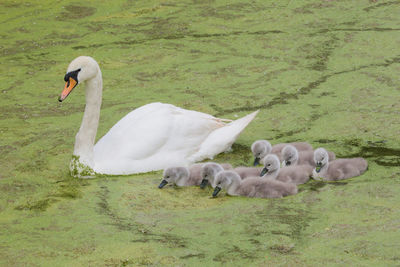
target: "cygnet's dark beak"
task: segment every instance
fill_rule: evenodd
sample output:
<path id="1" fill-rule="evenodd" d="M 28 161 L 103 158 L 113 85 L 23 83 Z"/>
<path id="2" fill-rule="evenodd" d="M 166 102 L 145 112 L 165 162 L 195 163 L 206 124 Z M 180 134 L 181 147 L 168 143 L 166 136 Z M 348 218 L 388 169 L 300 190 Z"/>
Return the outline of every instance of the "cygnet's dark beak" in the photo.
<path id="1" fill-rule="evenodd" d="M 260 158 L 259 157 L 255 157 L 255 159 L 253 165 L 253 166 L 257 166 L 260 162 Z"/>
<path id="2" fill-rule="evenodd" d="M 200 185 L 200 188 L 203 189 L 207 186 L 208 182 L 208 179 L 203 179 Z"/>
<path id="3" fill-rule="evenodd" d="M 212 195 L 214 197 L 216 197 L 220 191 L 221 189 L 221 187 L 217 187 L 219 186 L 215 187 L 215 189 Z"/>
<path id="4" fill-rule="evenodd" d="M 162 180 L 158 187 L 160 189 L 161 189 L 167 184 L 169 183 L 165 180 Z"/>
<path id="5" fill-rule="evenodd" d="M 322 167 L 322 162 L 317 162 L 316 165 L 316 172 L 319 173 Z"/>
<path id="6" fill-rule="evenodd" d="M 290 166 L 291 164 L 291 162 L 289 161 L 285 161 L 285 166 Z"/>
<path id="7" fill-rule="evenodd" d="M 266 168 L 263 168 L 260 174 L 260 177 L 264 176 L 268 171 L 269 170 L 265 167 Z"/>

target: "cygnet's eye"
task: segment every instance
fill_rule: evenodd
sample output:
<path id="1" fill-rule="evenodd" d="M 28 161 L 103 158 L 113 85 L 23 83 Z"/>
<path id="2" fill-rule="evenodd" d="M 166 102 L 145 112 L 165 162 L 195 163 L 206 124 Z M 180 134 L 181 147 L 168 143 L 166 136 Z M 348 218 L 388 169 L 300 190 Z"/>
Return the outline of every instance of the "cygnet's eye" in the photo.
<path id="1" fill-rule="evenodd" d="M 270 164 L 267 165 L 268 167 L 272 165 Z"/>
<path id="2" fill-rule="evenodd" d="M 165 177 L 168 178 L 170 178 L 170 176 Z"/>

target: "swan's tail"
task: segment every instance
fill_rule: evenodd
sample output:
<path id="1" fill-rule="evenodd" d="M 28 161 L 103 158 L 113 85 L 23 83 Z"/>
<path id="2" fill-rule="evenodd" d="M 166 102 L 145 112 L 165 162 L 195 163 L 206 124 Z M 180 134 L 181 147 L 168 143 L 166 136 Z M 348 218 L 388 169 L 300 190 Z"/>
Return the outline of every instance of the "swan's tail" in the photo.
<path id="1" fill-rule="evenodd" d="M 226 151 L 230 149 L 232 145 L 240 134 L 255 117 L 258 114 L 259 110 L 256 111 L 243 117 L 237 120 L 231 122 L 223 127 L 217 129 L 211 133 L 201 145 L 199 151 L 193 155 L 188 159 L 192 162 L 200 161 L 207 158 L 212 159 L 216 155 L 222 152 Z"/>

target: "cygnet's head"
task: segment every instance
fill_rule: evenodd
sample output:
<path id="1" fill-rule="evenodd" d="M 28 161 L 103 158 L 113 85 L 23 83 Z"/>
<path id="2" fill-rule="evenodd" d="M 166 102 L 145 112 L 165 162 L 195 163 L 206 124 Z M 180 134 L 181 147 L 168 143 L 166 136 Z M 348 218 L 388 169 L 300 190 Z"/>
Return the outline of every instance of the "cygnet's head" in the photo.
<path id="1" fill-rule="evenodd" d="M 189 172 L 188 168 L 184 167 L 171 167 L 166 169 L 165 168 L 163 175 L 163 179 L 158 187 L 161 189 L 162 188 L 167 184 L 177 184 L 180 179 L 187 179 L 189 176 Z"/>
<path id="2" fill-rule="evenodd" d="M 287 145 L 282 149 L 283 165 L 283 166 L 287 166 L 294 165 L 297 163 L 299 155 L 297 149 L 292 145 Z"/>
<path id="3" fill-rule="evenodd" d="M 202 183 L 201 181 L 200 188 L 204 189 L 209 183 L 212 187 L 215 187 L 214 182 L 216 174 L 224 170 L 222 166 L 220 164 L 212 162 L 210 162 L 203 165 L 201 171 Z"/>
<path id="4" fill-rule="evenodd" d="M 66 73 L 64 77 L 65 85 L 64 89 L 59 97 L 59 101 L 62 102 L 72 91 L 78 84 L 93 78 L 101 72 L 97 62 L 93 58 L 86 56 L 81 56 L 74 59 L 69 65 Z"/>
<path id="5" fill-rule="evenodd" d="M 329 156 L 327 152 L 324 148 L 317 148 L 314 152 L 314 161 L 316 164 L 316 171 L 317 173 L 320 172 L 321 168 L 328 163 L 329 159 Z"/>
<path id="6" fill-rule="evenodd" d="M 263 160 L 263 163 L 264 167 L 260 175 L 261 176 L 263 176 L 269 173 L 280 169 L 280 163 L 279 159 L 276 155 L 272 154 L 268 154 Z"/>
<path id="7" fill-rule="evenodd" d="M 271 143 L 265 140 L 257 140 L 252 144 L 251 148 L 254 158 L 255 158 L 254 163 L 253 165 L 256 166 L 260 163 L 260 160 L 266 156 L 268 154 L 269 154 L 272 149 Z"/>
<path id="8" fill-rule="evenodd" d="M 223 189 L 227 190 L 230 185 L 231 185 L 233 180 L 235 179 L 239 179 L 240 181 L 240 177 L 236 172 L 232 171 L 223 171 L 221 172 L 220 172 L 216 175 L 214 183 L 215 183 L 215 189 L 212 196 L 215 197 L 216 197 L 221 189 Z"/>

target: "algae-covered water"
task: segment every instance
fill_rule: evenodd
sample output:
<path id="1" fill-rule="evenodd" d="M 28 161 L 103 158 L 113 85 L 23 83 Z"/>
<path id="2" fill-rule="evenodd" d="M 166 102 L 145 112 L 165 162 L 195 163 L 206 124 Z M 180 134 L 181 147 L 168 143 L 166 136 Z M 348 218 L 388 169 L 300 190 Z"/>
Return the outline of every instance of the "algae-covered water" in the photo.
<path id="1" fill-rule="evenodd" d="M 0 110 L 0 266 L 270 266 L 400 266 L 400 36 L 400 1 L 296 1 L 292 0 L 182 1 L 17 1 L 1 0 L 0 5 Z M 74 138 L 80 124 L 84 105 L 83 86 L 77 87 L 65 102 L 58 103 L 57 98 L 64 85 L 63 77 L 70 61 L 80 55 L 92 56 L 98 61 L 103 72 L 104 90 L 98 138 L 130 110 L 153 101 L 166 102 L 233 120 L 259 108 L 261 112 L 237 140 L 232 152 L 218 156 L 215 161 L 228 161 L 235 165 L 250 165 L 252 161 L 249 147 L 255 139 L 269 139 L 272 143 L 303 140 L 334 151 L 340 157 L 364 156 L 369 161 L 369 169 L 363 176 L 336 183 L 311 182 L 301 187 L 298 195 L 281 199 L 251 199 L 223 196 L 212 200 L 210 190 L 203 191 L 198 188 L 173 188 L 157 189 L 161 173 L 80 180 L 70 177 L 68 167 L 73 149 Z"/>

